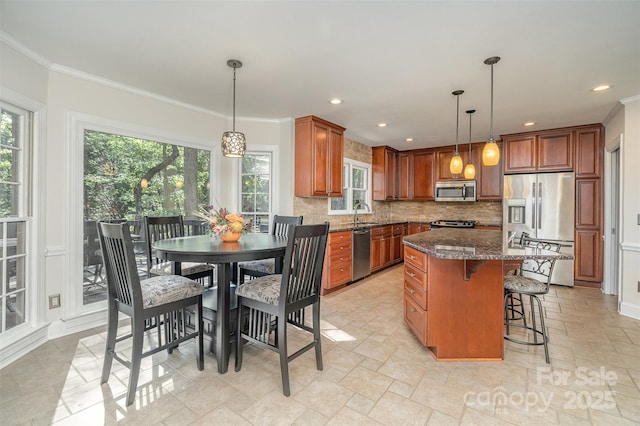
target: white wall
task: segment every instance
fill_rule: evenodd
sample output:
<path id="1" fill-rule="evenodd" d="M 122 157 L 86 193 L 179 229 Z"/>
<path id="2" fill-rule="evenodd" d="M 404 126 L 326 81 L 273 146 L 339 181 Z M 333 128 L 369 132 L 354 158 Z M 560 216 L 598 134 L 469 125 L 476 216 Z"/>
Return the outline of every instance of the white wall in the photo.
<path id="1" fill-rule="evenodd" d="M 640 279 L 640 224 L 638 224 L 638 215 L 640 215 L 640 193 L 637 188 L 640 180 L 640 169 L 637 164 L 640 157 L 640 95 L 632 97 L 622 100 L 624 107 L 624 122 L 623 143 L 621 155 L 621 168 L 622 180 L 621 184 L 622 214 L 621 246 L 622 250 L 621 289 L 619 297 L 620 313 L 629 316 L 640 319 L 640 292 L 638 292 L 638 283 Z"/>

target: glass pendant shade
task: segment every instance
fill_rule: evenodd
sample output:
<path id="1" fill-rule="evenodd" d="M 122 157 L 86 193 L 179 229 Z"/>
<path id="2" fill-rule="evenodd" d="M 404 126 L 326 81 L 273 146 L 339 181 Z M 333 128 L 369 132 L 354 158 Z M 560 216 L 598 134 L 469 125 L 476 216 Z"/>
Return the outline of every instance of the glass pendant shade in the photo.
<path id="1" fill-rule="evenodd" d="M 483 148 L 482 157 L 483 164 L 487 166 L 495 166 L 499 164 L 500 158 L 500 151 L 498 146 L 495 140 L 489 139 Z"/>
<path id="2" fill-rule="evenodd" d="M 222 151 L 223 155 L 227 157 L 236 158 L 243 157 L 245 153 L 246 149 L 246 144 L 245 135 L 240 132 L 228 131 L 223 133 L 222 140 Z"/>
<path id="3" fill-rule="evenodd" d="M 475 172 L 475 167 L 470 161 L 466 166 L 464 170 L 464 175 L 465 179 L 474 179 L 476 171 Z"/>
<path id="4" fill-rule="evenodd" d="M 450 170 L 451 174 L 456 175 L 461 174 L 463 170 L 463 162 L 461 157 L 457 151 L 452 158 L 450 164 Z"/>
<path id="5" fill-rule="evenodd" d="M 490 124 L 490 135 L 483 149 L 482 158 L 483 164 L 486 166 L 497 166 L 500 160 L 500 153 L 499 148 L 493 136 L 493 97 L 494 93 L 493 80 L 493 65 L 500 61 L 500 57 L 490 57 L 485 60 L 484 63 L 491 66 L 491 101 Z"/>
<path id="6" fill-rule="evenodd" d="M 459 96 L 465 92 L 462 90 L 457 90 L 451 93 L 456 97 L 456 141 L 455 152 L 450 162 L 450 173 L 455 176 L 461 174 L 463 170 L 463 162 L 458 150 L 458 141 L 459 119 Z"/>

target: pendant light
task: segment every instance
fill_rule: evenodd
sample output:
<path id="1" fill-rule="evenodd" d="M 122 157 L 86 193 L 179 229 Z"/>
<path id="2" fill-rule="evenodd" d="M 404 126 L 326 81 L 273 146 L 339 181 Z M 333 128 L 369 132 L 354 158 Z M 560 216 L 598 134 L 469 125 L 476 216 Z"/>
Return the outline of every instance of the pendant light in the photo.
<path id="1" fill-rule="evenodd" d="M 244 156 L 246 149 L 246 143 L 245 136 L 243 133 L 235 131 L 235 110 L 236 88 L 236 69 L 242 67 L 242 62 L 235 59 L 231 59 L 227 61 L 227 65 L 233 68 L 234 72 L 233 77 L 233 129 L 230 133 L 229 131 L 223 133 L 221 146 L 223 155 L 227 157 L 238 158 Z"/>
<path id="2" fill-rule="evenodd" d="M 451 93 L 456 96 L 456 101 L 457 105 L 456 110 L 456 145 L 455 152 L 451 160 L 450 165 L 450 171 L 452 175 L 458 175 L 462 173 L 463 169 L 463 162 L 458 151 L 458 140 L 459 118 L 459 95 L 463 94 L 465 90 L 457 90 Z"/>
<path id="3" fill-rule="evenodd" d="M 464 175 L 465 179 L 474 179 L 476 174 L 475 167 L 472 161 L 471 142 L 471 134 L 472 114 L 477 110 L 472 109 L 465 112 L 469 115 L 469 153 L 468 162 L 464 170 Z"/>
<path id="4" fill-rule="evenodd" d="M 498 57 L 490 57 L 483 62 L 487 65 L 491 65 L 491 99 L 490 122 L 490 135 L 483 149 L 482 158 L 483 164 L 486 166 L 494 166 L 498 164 L 500 159 L 500 152 L 493 135 L 493 96 L 494 92 L 493 85 L 493 65 L 497 63 L 502 58 Z"/>

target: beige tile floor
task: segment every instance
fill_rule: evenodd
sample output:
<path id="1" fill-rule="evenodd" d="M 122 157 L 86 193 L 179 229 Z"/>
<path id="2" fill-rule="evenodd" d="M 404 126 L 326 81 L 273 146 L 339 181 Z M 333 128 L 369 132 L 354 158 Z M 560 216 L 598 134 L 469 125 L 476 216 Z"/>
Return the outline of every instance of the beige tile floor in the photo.
<path id="1" fill-rule="evenodd" d="M 623 425 L 640 424 L 640 321 L 616 314 L 616 298 L 594 289 L 554 287 L 544 301 L 550 339 L 551 367 L 545 364 L 542 348 L 506 343 L 504 362 L 436 363 L 403 324 L 402 265 L 387 270 L 322 300 L 324 371 L 317 371 L 311 351 L 291 363 L 292 395 L 288 398 L 282 396 L 277 354 L 248 346 L 242 371 L 218 375 L 214 356 L 207 355 L 204 372 L 196 369 L 193 343 L 182 346 L 169 356 L 165 351 L 143 361 L 136 401 L 130 408 L 124 404 L 128 371 L 115 363 L 109 383 L 99 385 L 105 337 L 104 327 L 52 340 L 0 371 L 0 424 L 133 424 L 296 425 L 505 424 L 594 424 Z M 293 343 L 301 343 L 295 329 Z"/>

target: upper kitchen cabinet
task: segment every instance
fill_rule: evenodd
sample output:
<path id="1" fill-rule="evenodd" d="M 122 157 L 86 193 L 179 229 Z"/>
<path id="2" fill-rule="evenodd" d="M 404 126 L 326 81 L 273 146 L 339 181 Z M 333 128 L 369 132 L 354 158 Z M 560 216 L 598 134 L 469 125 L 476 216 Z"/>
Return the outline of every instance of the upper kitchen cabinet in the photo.
<path id="1" fill-rule="evenodd" d="M 604 153 L 603 140 L 603 127 L 600 125 L 595 125 L 578 128 L 576 131 L 575 164 L 576 179 L 585 178 L 597 178 L 601 177 L 601 170 L 602 158 Z"/>
<path id="2" fill-rule="evenodd" d="M 504 174 L 519 173 L 562 171 L 573 171 L 574 129 L 567 129 L 558 129 L 534 133 L 523 133 L 503 136 L 504 156 Z"/>
<path id="3" fill-rule="evenodd" d="M 409 186 L 411 187 L 412 197 L 413 200 L 434 200 L 434 159 L 435 155 L 434 151 L 430 149 L 425 150 L 416 150 L 412 151 L 413 163 L 413 168 L 412 179 L 409 180 Z"/>
<path id="4" fill-rule="evenodd" d="M 387 146 L 372 147 L 372 164 L 373 186 L 373 199 L 377 201 L 391 201 L 399 199 L 398 174 L 398 162 L 399 152 L 396 150 Z"/>
<path id="5" fill-rule="evenodd" d="M 302 197 L 318 196 L 323 197 L 341 197 L 343 193 L 343 154 L 344 150 L 343 135 L 345 128 L 314 116 L 306 116 L 295 119 L 295 196 Z"/>
<path id="6" fill-rule="evenodd" d="M 413 185 L 410 184 L 413 180 L 414 166 L 414 155 L 410 152 L 400 152 L 398 155 L 398 198 L 401 200 L 409 200 L 413 199 Z"/>
<path id="7" fill-rule="evenodd" d="M 503 155 L 498 165 L 494 166 L 485 166 L 482 162 L 482 153 L 485 143 L 475 143 L 472 147 L 472 160 L 476 170 L 476 176 L 478 195 L 476 199 L 486 201 L 501 201 L 503 194 L 502 190 L 503 184 L 503 178 L 502 167 Z M 502 142 L 497 143 L 501 153 L 503 153 Z"/>
<path id="8" fill-rule="evenodd" d="M 464 179 L 463 173 L 456 175 L 452 175 L 450 169 L 450 163 L 455 151 L 455 146 L 447 146 L 445 147 L 437 148 L 435 152 L 436 172 L 436 181 L 442 181 Z M 467 149 L 460 149 L 463 145 L 459 145 L 459 153 L 462 159 L 463 167 L 467 164 L 468 158 L 468 153 Z"/>

